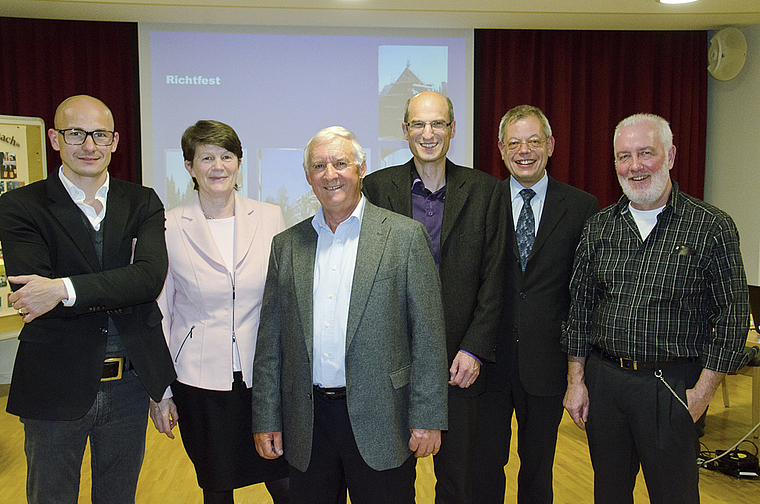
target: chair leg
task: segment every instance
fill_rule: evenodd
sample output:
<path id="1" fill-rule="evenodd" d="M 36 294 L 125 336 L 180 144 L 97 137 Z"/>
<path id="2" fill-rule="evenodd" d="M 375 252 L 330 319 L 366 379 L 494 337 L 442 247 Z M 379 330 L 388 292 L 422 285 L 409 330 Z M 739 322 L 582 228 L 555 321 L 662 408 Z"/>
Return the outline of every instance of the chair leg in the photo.
<path id="1" fill-rule="evenodd" d="M 729 391 L 728 391 L 726 378 L 725 375 L 721 382 L 722 392 L 723 397 L 724 407 L 728 407 L 730 406 L 729 395 Z"/>
<path id="2" fill-rule="evenodd" d="M 752 420 L 754 426 L 760 421 L 760 367 L 753 367 L 752 372 Z M 755 430 L 753 438 L 757 439 L 760 438 L 760 427 Z"/>

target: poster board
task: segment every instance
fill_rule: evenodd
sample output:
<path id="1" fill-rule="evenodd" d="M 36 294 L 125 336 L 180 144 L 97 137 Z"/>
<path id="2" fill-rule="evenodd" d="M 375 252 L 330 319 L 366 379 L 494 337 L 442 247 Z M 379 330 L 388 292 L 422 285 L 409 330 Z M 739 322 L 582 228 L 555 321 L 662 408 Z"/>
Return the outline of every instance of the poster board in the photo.
<path id="1" fill-rule="evenodd" d="M 0 161 L 2 165 L 0 171 L 0 194 L 45 178 L 47 172 L 46 163 L 46 133 L 43 119 L 29 117 L 0 115 Z M 14 309 L 9 306 L 8 300 L 11 290 L 7 280 L 0 243 L 0 340 L 9 332 L 13 338 L 16 332 L 21 329 L 23 322 Z"/>

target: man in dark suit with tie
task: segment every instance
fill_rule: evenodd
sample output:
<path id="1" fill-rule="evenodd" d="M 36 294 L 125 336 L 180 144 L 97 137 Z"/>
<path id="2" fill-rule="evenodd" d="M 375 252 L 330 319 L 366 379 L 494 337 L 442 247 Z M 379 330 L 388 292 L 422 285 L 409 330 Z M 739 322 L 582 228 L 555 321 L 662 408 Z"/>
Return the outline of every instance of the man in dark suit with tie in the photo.
<path id="1" fill-rule="evenodd" d="M 316 215 L 275 236 L 272 245 L 254 361 L 253 384 L 253 430 L 258 453 L 269 460 L 284 455 L 290 464 L 290 499 L 295 504 L 332 504 L 345 498 L 346 484 L 354 504 L 414 504 L 415 458 L 437 453 L 441 443 L 441 430 L 446 429 L 446 361 L 440 287 L 424 226 L 409 219 L 370 204 L 361 194 L 361 183 L 366 171 L 365 154 L 352 132 L 338 126 L 319 131 L 307 144 L 304 154 L 305 175 L 322 207 Z"/>
<path id="2" fill-rule="evenodd" d="M 364 192 L 373 203 L 424 223 L 431 238 L 436 262 L 440 275 L 446 330 L 447 354 L 450 375 L 449 388 L 449 430 L 443 434 L 442 446 L 434 461 L 436 484 L 436 503 L 466 504 L 471 502 L 470 488 L 472 483 L 470 468 L 475 433 L 478 396 L 485 388 L 485 376 L 480 376 L 483 361 L 493 361 L 503 287 L 501 274 L 503 245 L 500 241 L 499 226 L 500 189 L 498 179 L 485 173 L 456 165 L 446 158 L 450 143 L 456 132 L 453 107 L 448 98 L 434 92 L 421 92 L 407 102 L 402 128 L 413 157 L 407 164 L 383 169 L 369 175 L 364 182 Z"/>
<path id="3" fill-rule="evenodd" d="M 567 319 L 570 301 L 569 286 L 575 250 L 585 221 L 598 210 L 598 200 L 594 196 L 555 180 L 546 174 L 546 166 L 553 152 L 555 140 L 548 121 L 539 108 L 521 104 L 503 115 L 499 128 L 499 149 L 511 176 L 504 183 L 504 219 L 509 226 L 506 249 L 506 297 L 497 348 L 496 363 L 488 365 L 487 391 L 480 397 L 476 468 L 478 480 L 474 493 L 477 504 L 503 503 L 505 494 L 505 466 L 509 457 L 512 415 L 516 413 L 518 424 L 518 452 L 521 464 L 518 476 L 518 503 L 548 503 L 553 501 L 552 474 L 558 427 L 563 413 L 562 401 L 567 384 L 567 359 L 560 342 L 562 328 Z"/>
<path id="4" fill-rule="evenodd" d="M 110 178 L 107 169 L 119 139 L 110 110 L 99 100 L 85 95 L 68 98 L 58 108 L 48 136 L 54 149 L 61 153 L 62 167 L 47 179 L 9 192 L 0 197 L 0 233 L 6 270 L 14 292 L 8 298 L 25 323 L 21 333 L 7 406 L 8 412 L 20 416 L 25 428 L 25 449 L 27 460 L 27 494 L 29 503 L 56 502 L 77 502 L 82 457 L 89 437 L 92 459 L 92 503 L 133 503 L 143 457 L 149 397 L 159 400 L 175 376 L 161 328 L 161 314 L 156 303 L 167 272 L 163 206 L 152 189 Z"/>

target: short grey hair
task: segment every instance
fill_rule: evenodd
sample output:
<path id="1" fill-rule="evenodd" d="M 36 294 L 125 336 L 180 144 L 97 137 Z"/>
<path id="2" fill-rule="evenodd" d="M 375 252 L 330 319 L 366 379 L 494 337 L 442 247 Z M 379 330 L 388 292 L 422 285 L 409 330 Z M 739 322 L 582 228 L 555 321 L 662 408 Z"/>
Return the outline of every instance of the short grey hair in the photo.
<path id="1" fill-rule="evenodd" d="M 529 105 L 519 105 L 509 110 L 502 118 L 500 122 L 498 134 L 498 140 L 503 143 L 506 126 L 524 118 L 535 117 L 539 120 L 543 132 L 546 138 L 547 139 L 552 136 L 552 131 L 548 120 L 541 110 L 537 107 Z"/>
<path id="2" fill-rule="evenodd" d="M 648 124 L 652 126 L 658 134 L 660 140 L 664 147 L 667 153 L 673 145 L 673 134 L 668 122 L 660 116 L 648 113 L 639 113 L 630 116 L 619 122 L 615 129 L 613 139 L 613 154 L 615 151 L 615 144 L 622 128 L 637 126 L 643 124 Z"/>
<path id="3" fill-rule="evenodd" d="M 332 126 L 321 130 L 311 138 L 304 149 L 304 155 L 303 166 L 305 171 L 309 172 L 309 164 L 310 158 L 314 145 L 332 140 L 336 138 L 343 138 L 351 141 L 355 163 L 360 167 L 366 159 L 366 153 L 362 148 L 353 132 L 345 128 L 338 126 Z"/>

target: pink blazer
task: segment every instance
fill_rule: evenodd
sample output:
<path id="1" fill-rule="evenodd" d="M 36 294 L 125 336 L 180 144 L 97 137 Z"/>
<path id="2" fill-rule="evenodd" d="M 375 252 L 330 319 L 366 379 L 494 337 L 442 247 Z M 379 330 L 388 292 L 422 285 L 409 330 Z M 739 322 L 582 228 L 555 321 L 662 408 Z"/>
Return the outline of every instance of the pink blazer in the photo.
<path id="1" fill-rule="evenodd" d="M 159 299 L 159 306 L 163 314 L 163 329 L 179 381 L 190 386 L 219 391 L 231 390 L 233 378 L 232 357 L 232 329 L 234 312 L 234 328 L 240 354 L 244 380 L 249 388 L 252 384 L 252 368 L 271 242 L 274 235 L 285 229 L 282 213 L 278 206 L 249 199 L 235 193 L 235 297 L 233 313 L 233 290 L 232 281 L 203 214 L 197 194 L 185 204 L 166 213 L 166 239 L 169 261 L 169 268 L 163 291 Z"/>

